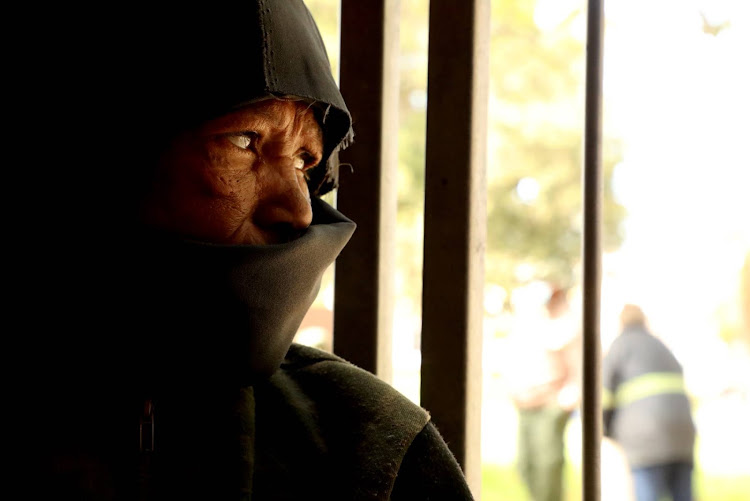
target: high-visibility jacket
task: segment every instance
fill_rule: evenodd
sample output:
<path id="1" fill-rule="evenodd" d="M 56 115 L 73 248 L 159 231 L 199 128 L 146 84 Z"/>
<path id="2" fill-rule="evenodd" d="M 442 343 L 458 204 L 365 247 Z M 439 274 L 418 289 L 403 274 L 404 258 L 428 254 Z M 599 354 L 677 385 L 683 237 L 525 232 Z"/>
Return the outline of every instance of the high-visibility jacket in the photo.
<path id="1" fill-rule="evenodd" d="M 602 363 L 602 381 L 604 386 L 602 396 L 604 434 L 618 442 L 622 447 L 631 466 L 636 467 L 648 466 L 677 461 L 693 461 L 696 430 L 692 416 L 690 401 L 685 388 L 682 366 L 667 346 L 644 327 L 639 325 L 626 327 L 612 343 Z"/>

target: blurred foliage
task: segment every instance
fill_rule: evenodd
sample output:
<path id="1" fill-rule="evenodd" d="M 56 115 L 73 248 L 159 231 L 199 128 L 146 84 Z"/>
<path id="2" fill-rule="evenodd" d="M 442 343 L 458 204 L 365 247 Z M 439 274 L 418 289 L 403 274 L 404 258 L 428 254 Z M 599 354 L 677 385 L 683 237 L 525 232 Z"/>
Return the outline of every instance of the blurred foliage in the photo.
<path id="1" fill-rule="evenodd" d="M 304 0 L 304 1 L 314 18 L 324 41 L 334 76 L 338 82 L 339 65 L 340 55 L 340 32 L 339 28 L 340 16 L 340 0 Z"/>
<path id="2" fill-rule="evenodd" d="M 583 156 L 585 41 L 577 37 L 576 28 L 584 14 L 583 9 L 571 11 L 556 26 L 541 30 L 534 22 L 535 0 L 504 0 L 492 2 L 492 21 L 490 61 L 491 87 L 490 129 L 496 139 L 490 145 L 488 172 L 488 237 L 487 280 L 510 289 L 527 280 L 543 280 L 569 285 L 579 282 L 577 267 L 581 251 L 583 212 L 583 196 L 581 187 Z M 603 137 L 603 214 L 602 243 L 605 250 L 614 250 L 622 242 L 620 223 L 625 215 L 624 208 L 615 201 L 611 186 L 613 168 L 621 160 L 620 145 L 616 139 Z"/>
<path id="3" fill-rule="evenodd" d="M 737 278 L 737 290 L 729 295 L 726 299 L 718 304 L 716 314 L 718 320 L 719 338 L 730 345 L 736 342 L 743 342 L 750 346 L 750 250 L 744 254 L 744 259 Z"/>
<path id="4" fill-rule="evenodd" d="M 510 290 L 530 280 L 543 280 L 571 286 L 579 281 L 583 212 L 581 184 L 583 157 L 585 42 L 575 31 L 584 9 L 572 11 L 554 27 L 541 30 L 534 21 L 536 0 L 493 0 L 491 23 L 489 129 L 487 177 L 488 181 L 486 281 Z M 423 205 L 429 4 L 427 0 L 401 1 L 400 34 L 400 103 L 397 254 L 401 271 L 399 296 L 406 299 L 420 296 L 422 252 L 421 241 Z M 620 159 L 619 142 L 614 138 L 603 137 L 603 245 L 605 250 L 615 250 L 622 242 L 621 223 L 625 216 L 624 208 L 615 201 L 611 188 L 612 170 Z M 338 0 L 306 0 L 318 20 L 326 42 L 339 40 L 327 31 L 338 27 Z M 338 67 L 337 52 L 329 51 L 334 67 Z"/>

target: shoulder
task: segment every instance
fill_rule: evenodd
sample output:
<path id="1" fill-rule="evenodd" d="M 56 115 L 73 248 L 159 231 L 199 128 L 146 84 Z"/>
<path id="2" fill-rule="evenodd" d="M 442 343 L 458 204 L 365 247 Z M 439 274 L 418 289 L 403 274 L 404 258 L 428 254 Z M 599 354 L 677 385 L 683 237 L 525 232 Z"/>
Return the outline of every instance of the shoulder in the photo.
<path id="1" fill-rule="evenodd" d="M 357 366 L 345 359 L 332 353 L 316 348 L 294 343 L 290 347 L 281 365 L 281 372 L 294 378 L 304 377 L 314 375 L 327 375 L 332 384 L 339 383 L 348 386 L 357 383 L 368 383 L 380 387 L 392 387 L 372 373 Z M 342 376 L 348 379 L 341 380 Z"/>
<path id="2" fill-rule="evenodd" d="M 390 385 L 373 374 L 360 368 L 340 357 L 314 348 L 293 344 L 280 368 L 270 381 L 288 399 L 308 401 L 306 416 L 314 421 L 328 452 L 335 456 L 339 471 L 346 473 L 348 489 L 355 493 L 352 498 L 361 499 L 364 491 L 377 492 L 390 492 L 404 457 L 413 445 L 415 439 L 423 434 L 430 420 L 429 414 Z"/>
<path id="3" fill-rule="evenodd" d="M 392 501 L 409 500 L 447 499 L 458 501 L 471 501 L 473 497 L 463 472 L 460 466 L 437 429 L 431 422 L 424 429 L 414 440 L 408 452 L 404 458 L 390 498 Z"/>
<path id="4" fill-rule="evenodd" d="M 281 365 L 281 372 L 287 376 L 297 380 L 302 379 L 316 380 L 320 383 L 345 391 L 350 389 L 355 395 L 360 385 L 365 385 L 367 391 L 376 391 L 390 393 L 396 393 L 404 398 L 399 392 L 386 382 L 373 374 L 332 353 L 315 348 L 294 343 L 288 351 Z"/>
<path id="5" fill-rule="evenodd" d="M 281 366 L 287 369 L 293 369 L 302 367 L 319 362 L 324 362 L 329 361 L 350 364 L 348 361 L 332 353 L 316 348 L 296 343 L 292 343 Z"/>
<path id="6" fill-rule="evenodd" d="M 332 406 L 343 412 L 356 412 L 364 415 L 385 413 L 391 414 L 398 411 L 391 419 L 398 419 L 418 431 L 422 429 L 429 420 L 429 414 L 421 407 L 413 402 L 382 379 L 336 355 L 314 348 L 297 344 L 293 344 L 287 354 L 280 371 L 284 377 L 292 380 L 320 406 Z"/>

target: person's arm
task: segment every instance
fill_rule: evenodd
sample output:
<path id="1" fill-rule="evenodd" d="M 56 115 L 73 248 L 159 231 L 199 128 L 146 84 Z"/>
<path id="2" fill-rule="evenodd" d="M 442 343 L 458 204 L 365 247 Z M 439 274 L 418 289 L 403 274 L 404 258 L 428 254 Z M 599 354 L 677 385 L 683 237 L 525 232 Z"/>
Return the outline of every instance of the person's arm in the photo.
<path id="1" fill-rule="evenodd" d="M 425 427 L 415 438 L 403 460 L 394 484 L 390 499 L 394 501 L 446 500 L 469 501 L 474 499 L 469 488 L 462 470 L 449 448 L 435 426 L 430 421 Z"/>

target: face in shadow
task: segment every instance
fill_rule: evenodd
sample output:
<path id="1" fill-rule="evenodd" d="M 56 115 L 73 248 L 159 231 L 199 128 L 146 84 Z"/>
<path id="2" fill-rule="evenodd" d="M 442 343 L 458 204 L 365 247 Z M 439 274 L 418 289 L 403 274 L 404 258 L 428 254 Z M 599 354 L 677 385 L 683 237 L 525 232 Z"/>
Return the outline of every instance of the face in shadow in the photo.
<path id="1" fill-rule="evenodd" d="M 151 227 L 197 240 L 225 244 L 244 244 L 261 245 L 285 242 L 297 237 L 311 224 L 312 216 L 306 173 L 320 162 L 323 152 L 323 138 L 321 129 L 309 104 L 303 101 L 270 99 L 255 103 L 205 123 L 195 129 L 183 132 L 172 141 L 158 162 L 153 186 L 143 204 L 141 213 L 144 223 Z"/>

